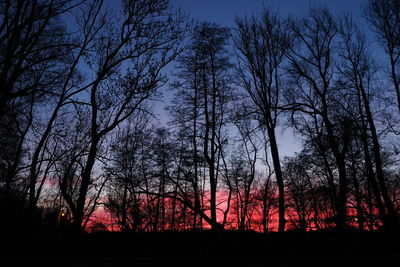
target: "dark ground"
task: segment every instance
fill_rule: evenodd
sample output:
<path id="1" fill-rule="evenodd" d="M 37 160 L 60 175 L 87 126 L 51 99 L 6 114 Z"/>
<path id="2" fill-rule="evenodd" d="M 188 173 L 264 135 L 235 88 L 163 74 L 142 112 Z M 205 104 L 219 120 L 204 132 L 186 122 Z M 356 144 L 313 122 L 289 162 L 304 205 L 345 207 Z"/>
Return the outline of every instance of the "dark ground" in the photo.
<path id="1" fill-rule="evenodd" d="M 281 234 L 275 233 L 263 234 L 252 232 L 225 231 L 221 232 L 204 231 L 198 232 L 129 233 L 103 232 L 86 234 L 75 240 L 69 235 L 51 235 L 45 234 L 23 235 L 2 241 L 1 258 L 0 266 L 69 266 L 73 267 L 82 266 L 187 266 L 334 266 L 400 266 L 400 235 L 396 234 L 359 232 L 347 232 L 343 234 L 332 232 L 288 232 Z"/>

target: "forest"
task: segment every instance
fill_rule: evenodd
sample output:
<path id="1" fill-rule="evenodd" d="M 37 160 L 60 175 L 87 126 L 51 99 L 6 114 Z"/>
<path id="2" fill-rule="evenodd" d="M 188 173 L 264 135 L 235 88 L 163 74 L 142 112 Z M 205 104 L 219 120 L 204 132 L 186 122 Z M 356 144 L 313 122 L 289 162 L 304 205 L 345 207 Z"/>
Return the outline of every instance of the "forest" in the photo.
<path id="1" fill-rule="evenodd" d="M 283 13 L 277 8 L 266 4 L 258 13 L 237 15 L 234 28 L 223 27 L 213 22 L 199 21 L 171 5 L 168 0 L 123 0 L 116 5 L 103 0 L 0 0 L 0 233 L 11 235 L 70 234 L 96 233 L 107 240 L 107 232 L 123 232 L 127 235 L 160 234 L 203 231 L 218 235 L 238 235 L 242 232 L 275 234 L 332 231 L 336 233 L 399 233 L 400 219 L 400 0 L 365 0 L 361 6 L 363 21 L 356 20 L 349 12 L 334 13 L 324 6 L 312 5 L 301 17 Z M 289 156 L 283 156 L 282 136 L 291 133 L 301 149 Z M 161 107 L 161 115 L 154 111 Z"/>

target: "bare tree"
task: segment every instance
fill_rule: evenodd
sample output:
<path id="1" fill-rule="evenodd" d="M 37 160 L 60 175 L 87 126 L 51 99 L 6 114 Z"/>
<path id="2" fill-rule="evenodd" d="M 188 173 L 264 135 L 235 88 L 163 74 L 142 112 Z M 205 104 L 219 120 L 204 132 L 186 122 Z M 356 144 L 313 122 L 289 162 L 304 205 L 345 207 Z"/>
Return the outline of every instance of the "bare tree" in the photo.
<path id="1" fill-rule="evenodd" d="M 210 23 L 202 23 L 195 27 L 191 43 L 188 52 L 180 59 L 181 67 L 181 73 L 177 76 L 182 80 L 175 83 L 175 88 L 179 90 L 176 96 L 180 98 L 175 101 L 175 106 L 171 108 L 175 115 L 181 116 L 180 120 L 193 123 L 192 143 L 194 156 L 194 175 L 193 186 L 195 190 L 195 207 L 198 208 L 199 204 L 198 181 L 198 168 L 200 147 L 197 145 L 202 144 L 202 157 L 207 165 L 208 170 L 210 206 L 211 221 L 213 221 L 213 229 L 217 224 L 217 190 L 219 170 L 221 155 L 226 138 L 224 131 L 229 105 L 232 98 L 230 83 L 230 71 L 231 65 L 226 48 L 229 37 L 229 30 Z M 189 94 L 185 91 L 188 87 L 194 93 Z M 186 108 L 188 108 L 190 113 L 187 113 Z"/>
<path id="2" fill-rule="evenodd" d="M 233 117 L 233 123 L 236 127 L 239 133 L 238 139 L 236 143 L 238 143 L 237 153 L 232 154 L 232 162 L 233 172 L 230 176 L 236 186 L 236 193 L 239 197 L 240 201 L 236 204 L 240 212 L 238 228 L 245 231 L 246 221 L 249 226 L 248 214 L 250 203 L 253 183 L 256 177 L 256 164 L 258 159 L 260 147 L 259 140 L 256 132 L 257 128 L 252 118 L 246 115 L 246 108 L 243 110 L 238 109 Z"/>
<path id="3" fill-rule="evenodd" d="M 142 103 L 154 95 L 157 89 L 165 83 L 166 79 L 161 72 L 164 67 L 177 56 L 180 51 L 180 43 L 183 36 L 182 27 L 183 17 L 173 12 L 169 9 L 167 0 L 132 0 L 123 2 L 123 12 L 117 21 L 115 15 L 111 21 L 111 15 L 101 16 L 101 20 L 97 22 L 102 24 L 86 56 L 85 63 L 91 68 L 94 79 L 86 85 L 88 96 L 83 102 L 90 114 L 89 149 L 81 175 L 82 179 L 76 204 L 76 212 L 74 216 L 74 227 L 77 232 L 81 229 L 87 192 L 92 180 L 92 171 L 95 164 L 101 142 L 104 138 L 138 109 Z"/>
<path id="4" fill-rule="evenodd" d="M 116 135 L 115 140 L 112 141 L 111 150 L 111 162 L 104 167 L 106 175 L 110 176 L 110 183 L 108 193 L 108 201 L 107 206 L 110 211 L 115 214 L 118 219 L 122 231 L 133 230 L 139 229 L 141 222 L 141 201 L 140 196 L 136 193 L 140 184 L 144 182 L 140 169 L 140 152 L 145 137 L 150 135 L 149 126 L 150 117 L 145 112 L 135 112 L 134 117 L 128 119 L 127 124 L 120 129 Z"/>
<path id="5" fill-rule="evenodd" d="M 0 4 L 0 45 L 2 48 L 2 52 L 0 56 L 0 78 L 1 82 L 0 91 L 0 117 L 22 102 L 24 98 L 35 92 L 37 96 L 42 95 L 52 87 L 51 84 L 57 81 L 57 75 L 59 68 L 58 63 L 62 62 L 61 57 L 69 53 L 64 48 L 65 43 L 64 40 L 65 29 L 61 20 L 60 15 L 75 7 L 80 2 L 56 0 L 58 1 L 2 1 Z"/>
<path id="6" fill-rule="evenodd" d="M 370 0 L 364 7 L 364 17 L 372 26 L 376 33 L 379 41 L 383 44 L 386 53 L 389 57 L 390 67 L 390 74 L 397 97 L 397 104 L 400 112 L 400 35 L 399 27 L 400 23 L 400 2 L 397 0 Z"/>
<path id="7" fill-rule="evenodd" d="M 300 229 L 305 231 L 310 228 L 320 229 L 320 214 L 317 194 L 315 188 L 315 177 L 313 177 L 312 169 L 310 165 L 309 155 L 304 153 L 300 153 L 291 158 L 286 158 L 284 164 L 284 175 L 290 198 L 293 207 L 297 214 L 296 218 L 294 221 L 295 226 Z"/>
<path id="8" fill-rule="evenodd" d="M 79 67 L 83 59 L 84 54 L 86 53 L 102 25 L 95 25 L 101 15 L 102 2 L 93 2 L 87 5 L 85 4 L 70 11 L 77 16 L 81 15 L 79 22 L 84 30 L 75 35 L 71 34 L 68 40 L 65 40 L 65 54 L 58 64 L 60 67 L 58 81 L 52 86 L 55 86 L 54 92 L 54 96 L 49 99 L 49 116 L 47 117 L 41 114 L 40 119 L 43 125 L 42 131 L 38 133 L 37 141 L 30 160 L 29 183 L 29 206 L 31 210 L 34 209 L 39 198 L 40 194 L 37 190 L 37 183 L 38 177 L 41 173 L 41 163 L 40 156 L 46 148 L 46 144 L 52 134 L 55 123 L 59 120 L 63 120 L 63 113 L 67 113 L 69 106 L 74 103 L 74 98 L 80 93 L 86 89 L 84 84 L 81 88 L 83 80 Z"/>
<path id="9" fill-rule="evenodd" d="M 278 147 L 275 133 L 278 120 L 280 97 L 282 84 L 281 80 L 282 70 L 282 64 L 285 57 L 285 53 L 290 46 L 290 40 L 285 23 L 276 12 L 265 8 L 260 18 L 253 16 L 249 18 L 236 19 L 237 31 L 237 35 L 235 39 L 235 46 L 239 59 L 239 74 L 240 83 L 246 90 L 256 107 L 255 111 L 260 115 L 260 123 L 267 129 L 274 169 L 275 176 L 277 181 L 279 193 L 279 232 L 284 231 L 285 227 L 285 204 L 284 187 Z"/>
<path id="10" fill-rule="evenodd" d="M 394 209 L 393 203 L 389 196 L 384 175 L 381 152 L 381 148 L 378 136 L 379 135 L 372 110 L 373 100 L 380 91 L 374 92 L 373 84 L 375 73 L 378 71 L 376 65 L 370 56 L 367 45 L 368 45 L 365 34 L 355 25 L 351 17 L 347 16 L 343 16 L 341 20 L 340 35 L 342 39 L 342 47 L 343 51 L 341 55 L 343 62 L 341 66 L 340 71 L 344 79 L 352 89 L 356 91 L 358 106 L 358 111 L 361 116 L 361 124 L 362 140 L 366 164 L 368 172 L 367 176 L 370 182 L 380 212 L 384 223 L 389 229 L 393 229 L 397 223 L 397 215 Z M 370 154 L 372 150 L 375 165 L 376 179 L 372 167 L 372 160 Z M 389 217 L 387 219 L 383 209 L 381 197 L 383 199 Z M 373 144 L 371 149 L 369 145 L 369 138 Z"/>
<path id="11" fill-rule="evenodd" d="M 0 127 L 2 132 L 15 131 L 15 135 L 19 140 L 14 155 L 14 160 L 7 172 L 6 183 L 6 191 L 17 172 L 22 155 L 23 147 L 26 143 L 25 139 L 28 134 L 35 135 L 33 127 L 38 128 L 43 114 L 40 106 L 48 104 L 48 99 L 59 93 L 58 89 L 64 78 L 64 72 L 70 58 L 70 50 L 75 46 L 69 41 L 67 29 L 60 17 L 80 5 L 81 1 L 59 1 L 1 1 L 0 6 L 0 46 L 2 50 L 0 57 Z M 29 203 L 33 208 L 39 196 L 35 191 L 36 177 L 30 182 Z M 33 158 L 36 165 L 43 150 L 39 148 Z M 40 144 L 42 148 L 47 138 L 43 138 Z"/>
<path id="12" fill-rule="evenodd" d="M 339 175 L 339 189 L 336 210 L 337 211 L 336 220 L 338 230 L 344 230 L 346 223 L 347 178 L 345 157 L 348 147 L 349 137 L 348 133 L 336 131 L 339 129 L 345 130 L 350 128 L 336 124 L 346 123 L 347 119 L 341 115 L 334 117 L 335 110 L 332 105 L 341 102 L 331 102 L 335 99 L 336 89 L 334 85 L 335 74 L 335 54 L 334 45 L 337 38 L 337 34 L 338 30 L 336 21 L 327 9 L 319 9 L 311 8 L 307 17 L 293 22 L 291 27 L 295 40 L 295 44 L 288 54 L 290 65 L 288 71 L 292 78 L 295 89 L 290 92 L 291 96 L 289 101 L 291 107 L 305 115 L 309 115 L 317 124 L 322 123 L 328 146 L 333 155 Z"/>

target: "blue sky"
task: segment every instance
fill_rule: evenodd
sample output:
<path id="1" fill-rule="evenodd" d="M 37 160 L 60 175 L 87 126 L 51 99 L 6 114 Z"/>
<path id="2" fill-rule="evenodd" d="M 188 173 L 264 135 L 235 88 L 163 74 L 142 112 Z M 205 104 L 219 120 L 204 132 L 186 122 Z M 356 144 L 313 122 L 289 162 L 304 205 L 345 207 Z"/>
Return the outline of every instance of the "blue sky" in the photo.
<path id="1" fill-rule="evenodd" d="M 304 14 L 308 10 L 310 6 L 320 6 L 329 8 L 330 11 L 334 13 L 348 12 L 352 14 L 355 20 L 365 25 L 362 15 L 362 4 L 367 2 L 367 0 L 170 0 L 170 4 L 175 8 L 179 8 L 186 13 L 192 18 L 199 21 L 205 21 L 214 22 L 224 27 L 234 27 L 234 17 L 261 12 L 263 5 L 278 9 L 283 16 L 291 14 L 295 16 Z M 292 131 L 279 128 L 277 131 L 278 141 L 281 157 L 290 156 L 301 149 L 301 145 L 299 139 L 295 138 Z M 160 89 L 163 95 L 162 102 L 154 102 L 154 111 L 159 119 L 161 124 L 167 125 L 169 118 L 164 106 L 168 105 L 173 94 L 166 86 Z M 166 74 L 170 77 L 169 81 L 173 81 L 174 66 L 172 63 L 166 70 Z M 120 5 L 120 1 L 116 0 L 109 0 L 105 2 L 109 4 L 114 8 L 118 9 Z"/>
<path id="2" fill-rule="evenodd" d="M 256 13 L 261 11 L 263 5 L 278 8 L 282 15 L 303 15 L 312 5 L 321 6 L 327 6 L 333 13 L 337 13 L 345 11 L 351 13 L 357 21 L 363 22 L 361 6 L 364 0 L 170 0 L 171 5 L 179 8 L 193 18 L 200 21 L 206 21 L 215 22 L 225 27 L 234 27 L 234 18 L 237 16 L 242 16 L 246 14 Z M 299 139 L 295 138 L 293 132 L 279 128 L 277 132 L 281 158 L 292 155 L 296 152 L 300 152 L 301 146 Z M 160 103 L 155 103 L 155 110 L 162 123 L 166 123 L 168 117 L 164 108 L 173 94 L 166 88 L 162 88 L 164 104 Z M 174 68 L 171 65 L 168 69 L 169 74 L 173 73 Z M 173 80 L 172 74 L 170 80 Z"/>
<path id="3" fill-rule="evenodd" d="M 367 2 L 364 0 L 170 0 L 171 4 L 176 7 L 180 7 L 185 12 L 197 19 L 220 23 L 221 26 L 230 27 L 234 26 L 234 17 L 243 15 L 247 13 L 258 12 L 262 9 L 263 5 L 274 7 L 279 9 L 282 14 L 288 14 L 299 15 L 306 11 L 311 5 L 324 6 L 328 7 L 331 11 L 336 12 L 347 11 L 353 14 L 357 18 L 361 18 L 361 4 Z"/>

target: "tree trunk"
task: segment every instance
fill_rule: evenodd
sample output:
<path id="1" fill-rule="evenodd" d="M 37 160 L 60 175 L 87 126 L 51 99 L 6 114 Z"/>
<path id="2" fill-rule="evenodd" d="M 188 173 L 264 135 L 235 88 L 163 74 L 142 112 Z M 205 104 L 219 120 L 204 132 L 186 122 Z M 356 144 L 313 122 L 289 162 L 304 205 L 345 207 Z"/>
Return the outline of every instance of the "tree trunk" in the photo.
<path id="1" fill-rule="evenodd" d="M 393 51 L 391 51 L 390 54 L 391 73 L 391 76 L 396 93 L 397 101 L 399 111 L 400 113 L 400 87 L 399 80 L 397 76 L 396 69 L 396 64 L 394 58 Z"/>
<path id="2" fill-rule="evenodd" d="M 124 231 L 124 232 L 128 230 L 127 223 L 127 200 L 128 186 L 128 182 L 126 181 L 124 181 L 125 185 L 124 186 L 123 198 L 122 209 L 122 214 L 121 223 L 122 231 Z"/>
<path id="3" fill-rule="evenodd" d="M 347 179 L 345 159 L 343 154 L 339 150 L 339 146 L 335 139 L 334 133 L 326 111 L 324 112 L 323 119 L 326 127 L 329 143 L 335 159 L 339 174 L 339 193 L 337 205 L 336 210 L 337 210 L 336 219 L 336 226 L 339 231 L 344 231 L 346 227 L 347 207 L 346 209 L 347 199 Z"/>
<path id="4" fill-rule="evenodd" d="M 85 168 L 82 173 L 82 178 L 79 193 L 78 199 L 76 203 L 76 211 L 72 227 L 75 232 L 80 232 L 82 227 L 83 217 L 84 219 L 84 213 L 86 198 L 88 190 L 91 180 L 91 176 L 92 170 L 94 165 L 97 152 L 97 147 L 98 141 L 97 137 L 92 138 L 92 143 L 89 152 Z"/>
<path id="5" fill-rule="evenodd" d="M 195 207 L 200 210 L 200 200 L 198 184 L 198 157 L 197 152 L 198 154 L 197 141 L 197 118 L 198 100 L 197 102 L 198 96 L 197 79 L 197 75 L 195 75 L 195 86 L 194 90 L 195 90 L 194 100 L 193 129 L 193 152 L 194 172 L 193 183 L 194 195 Z M 193 229 L 195 230 L 197 227 L 197 215 L 195 212 L 193 215 Z"/>
<path id="6" fill-rule="evenodd" d="M 381 220 L 384 225 L 386 224 L 386 214 L 379 189 L 379 187 L 375 177 L 372 161 L 370 154 L 368 140 L 367 126 L 364 120 L 364 114 L 361 103 L 361 96 L 359 91 L 358 93 L 358 101 L 359 111 L 362 119 L 361 132 L 361 140 L 362 142 L 364 155 L 366 172 L 369 186 L 372 190 L 376 203 Z M 364 106 L 368 103 L 364 102 Z"/>
<path id="7" fill-rule="evenodd" d="M 381 194 L 388 212 L 387 224 L 388 230 L 392 230 L 398 227 L 398 216 L 394 208 L 392 201 L 389 196 L 384 176 L 383 172 L 381 152 L 380 151 L 380 146 L 375 125 L 370 108 L 368 99 L 364 88 L 361 88 L 361 92 L 364 105 L 366 113 L 367 121 L 369 125 L 373 147 L 373 151 L 374 155 L 376 171 L 378 182 Z"/>
<path id="8" fill-rule="evenodd" d="M 273 161 L 274 168 L 276 180 L 277 182 L 279 195 L 278 198 L 278 205 L 279 221 L 278 232 L 283 232 L 285 229 L 286 220 L 285 217 L 285 198 L 284 189 L 283 174 L 281 168 L 279 155 L 276 138 L 274 129 L 268 126 L 267 128 L 268 132 L 268 135 L 270 143 L 271 154 Z"/>
<path id="9" fill-rule="evenodd" d="M 356 164 L 353 156 L 351 163 L 351 172 L 353 180 L 354 192 L 355 190 L 354 194 L 356 202 L 357 220 L 359 230 L 362 231 L 364 230 L 364 218 L 362 206 L 362 199 L 361 195 L 359 182 L 357 176 Z"/>

